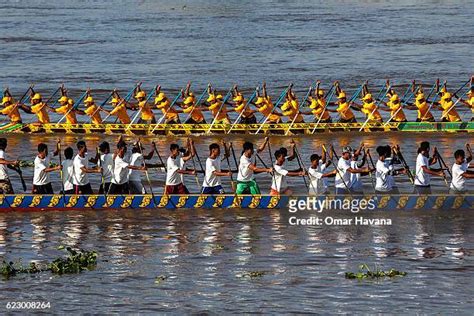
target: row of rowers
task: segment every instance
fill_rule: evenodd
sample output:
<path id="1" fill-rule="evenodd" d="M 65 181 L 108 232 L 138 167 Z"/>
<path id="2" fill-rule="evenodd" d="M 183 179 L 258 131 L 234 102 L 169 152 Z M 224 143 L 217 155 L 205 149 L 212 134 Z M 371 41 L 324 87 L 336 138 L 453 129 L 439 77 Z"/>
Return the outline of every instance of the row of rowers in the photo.
<path id="1" fill-rule="evenodd" d="M 153 193 L 153 187 L 148 170 L 156 168 L 155 176 L 164 171 L 166 175 L 163 191 L 166 194 L 189 194 L 188 190 L 184 183 L 183 175 L 194 176 L 199 188 L 199 173 L 203 174 L 201 194 L 225 194 L 220 177 L 229 177 L 235 194 L 262 194 L 255 178 L 256 173 L 268 173 L 271 178 L 270 195 L 288 195 L 292 194 L 286 177 L 303 177 L 309 195 L 328 194 L 328 178 L 334 177 L 335 194 L 364 193 L 361 177 L 369 175 L 372 181 L 375 172 L 375 183 L 371 181 L 375 193 L 399 193 L 395 181 L 395 175 L 406 175 L 414 185 L 414 192 L 420 194 L 430 194 L 431 176 L 443 177 L 452 193 L 466 193 L 466 178 L 474 178 L 473 164 L 469 165 L 472 160 L 472 149 L 466 144 L 466 152 L 461 148 L 454 153 L 454 163 L 450 171 L 435 146 L 431 157 L 430 143 L 424 142 L 419 146 L 415 173 L 412 173 L 402 154 L 399 146 L 377 146 L 378 160 L 374 163 L 370 152 L 362 143 L 356 151 L 347 146 L 343 148 L 340 159 L 331 145 L 328 154 L 324 145 L 321 155 L 315 153 L 310 156 L 310 166 L 307 170 L 294 142 L 290 141 L 290 148 L 281 147 L 273 153 L 275 160 L 270 156 L 271 165 L 270 169 L 260 155 L 266 147 L 270 150 L 270 144 L 268 138 L 257 149 L 256 154 L 252 142 L 243 143 L 241 158 L 238 163 L 232 144 L 222 143 L 225 155 L 221 156 L 221 145 L 213 142 L 209 147 L 209 155 L 203 167 L 192 140 L 188 140 L 185 148 L 171 143 L 169 156 L 165 164 L 153 142 L 151 152 L 145 155 L 143 147 L 139 141 L 133 145 L 131 156 L 127 152 L 127 144 L 120 138 L 115 151 L 111 154 L 109 143 L 103 142 L 97 149 L 97 154 L 90 158 L 87 157 L 87 144 L 83 141 L 77 142 L 77 152 L 75 156 L 72 148 L 68 147 L 64 150 L 65 160 L 61 161 L 60 140 L 53 155 L 59 155 L 59 166 L 51 166 L 47 145 L 43 143 L 38 145 L 38 153 L 34 161 L 33 194 L 53 194 L 49 173 L 59 170 L 64 194 L 94 194 L 87 174 L 100 172 L 101 180 L 98 194 L 136 194 Z M 7 160 L 5 156 L 7 142 L 6 138 L 0 138 L 0 188 L 2 194 L 13 194 L 13 189 L 7 171 L 7 165 L 18 165 L 18 161 Z M 285 168 L 285 161 L 296 159 L 299 169 L 290 171 Z M 153 158 L 155 152 L 160 161 L 155 164 L 144 162 Z M 186 168 L 187 161 L 192 161 L 194 168 Z M 449 173 L 452 182 L 449 186 L 445 172 Z M 439 162 L 443 168 L 436 169 L 431 166 Z M 146 190 L 142 182 L 143 172 L 146 176 Z M 232 154 L 236 170 L 232 170 L 231 155 Z M 227 169 L 221 169 L 222 160 L 227 164 Z M 335 157 L 334 169 L 330 170 L 331 163 Z M 233 173 L 237 173 L 237 184 L 233 179 Z M 94 163 L 97 167 L 90 167 L 88 163 Z M 261 164 L 261 168 L 257 164 L 257 157 Z M 193 160 L 196 156 L 198 164 Z"/>
<path id="2" fill-rule="evenodd" d="M 385 94 L 374 97 L 365 83 L 349 100 L 337 80 L 327 93 L 320 87 L 320 82 L 311 87 L 303 106 L 309 105 L 310 111 L 302 111 L 297 97 L 291 85 L 284 91 L 284 101 L 278 111 L 280 100 L 274 105 L 264 83 L 260 92 L 259 87 L 247 101 L 236 85 L 231 89 L 232 101 L 228 97 L 224 98 L 209 85 L 206 90 L 196 101 L 196 96 L 190 90 L 190 83 L 172 102 L 158 85 L 154 92 L 154 105 L 163 113 L 158 123 L 181 123 L 179 113 L 185 113 L 184 123 L 198 124 L 206 122 L 202 111 L 211 111 L 214 123 L 231 123 L 229 112 L 239 113 L 238 123 L 251 124 L 257 123 L 256 113 L 261 113 L 263 123 L 281 123 L 283 117 L 288 117 L 288 122 L 295 123 L 305 122 L 303 115 L 314 115 L 314 122 L 327 123 L 333 122 L 330 112 L 339 113 L 338 123 L 353 123 L 357 120 L 352 110 L 363 112 L 368 122 L 383 122 L 381 111 L 391 112 L 387 122 L 406 122 L 407 118 L 404 110 L 417 110 L 417 121 L 436 121 L 432 110 L 442 110 L 440 121 L 458 122 L 462 120 L 456 108 L 457 104 L 466 106 L 474 112 L 474 79 L 471 77 L 471 87 L 466 93 L 467 98 L 460 97 L 448 91 L 446 81 L 440 88 L 438 80 L 432 100 L 428 100 L 433 93 L 433 89 L 426 97 L 422 85 L 417 85 L 414 81 L 410 86 L 412 91 L 400 97 L 387 80 Z M 76 114 L 86 115 L 90 117 L 89 123 L 98 124 L 103 123 L 111 116 L 115 116 L 123 124 L 134 123 L 140 113 L 139 123 L 157 123 L 149 98 L 139 85 L 133 91 L 137 103 L 130 103 L 115 90 L 110 93 L 112 109 L 107 111 L 102 105 L 96 105 L 90 91 L 85 92 L 84 103 L 85 109 L 81 110 L 72 98 L 67 96 L 67 92 L 62 86 L 60 90 L 62 94 L 58 101 L 59 107 L 48 106 L 48 101 L 43 101 L 41 95 L 30 88 L 31 96 L 31 106 L 14 101 L 8 89 L 4 93 L 0 113 L 9 117 L 12 123 L 22 123 L 19 108 L 28 113 L 36 114 L 39 123 L 50 123 L 48 112 L 55 112 L 63 115 L 68 124 L 78 124 Z M 132 120 L 127 111 L 128 109 L 139 111 Z M 205 103 L 201 101 L 206 91 L 208 95 Z M 330 102 L 334 94 L 337 100 Z M 354 102 L 360 96 L 361 103 Z M 101 112 L 105 113 L 106 117 L 102 118 Z M 178 96 L 182 101 L 178 103 Z M 333 110 L 331 106 L 338 106 Z M 458 101 L 453 101 L 454 96 Z"/>

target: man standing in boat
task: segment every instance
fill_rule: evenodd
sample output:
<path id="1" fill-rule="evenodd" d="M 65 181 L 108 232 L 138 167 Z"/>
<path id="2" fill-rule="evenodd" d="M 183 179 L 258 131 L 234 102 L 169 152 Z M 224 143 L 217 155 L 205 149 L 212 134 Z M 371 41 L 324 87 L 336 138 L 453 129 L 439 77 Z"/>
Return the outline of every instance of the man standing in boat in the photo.
<path id="1" fill-rule="evenodd" d="M 227 170 L 221 170 L 220 147 L 217 143 L 213 143 L 209 145 L 209 149 L 210 153 L 209 156 L 206 160 L 205 172 L 204 179 L 202 187 L 202 194 L 223 194 L 225 193 L 221 183 L 220 176 L 231 176 L 233 171 Z M 228 159 L 229 155 L 229 149 L 228 151 L 224 142 L 224 159 Z"/>
<path id="2" fill-rule="evenodd" d="M 271 186 L 270 195 L 291 195 L 292 192 L 288 185 L 286 177 L 290 176 L 295 177 L 301 176 L 299 177 L 305 176 L 305 171 L 300 169 L 292 171 L 289 171 L 283 168 L 283 165 L 285 161 L 285 153 L 279 150 L 274 152 L 275 159 L 275 163 L 273 167 L 272 182 Z"/>
<path id="3" fill-rule="evenodd" d="M 77 144 L 77 148 L 78 152 L 73 161 L 73 178 L 74 190 L 75 194 L 81 194 L 86 195 L 93 194 L 92 188 L 90 184 L 88 174 L 91 173 L 99 173 L 101 172 L 100 168 L 89 168 L 89 162 L 87 158 L 87 147 L 85 141 L 79 141 Z"/>
<path id="4" fill-rule="evenodd" d="M 406 173 L 406 169 L 403 168 L 395 169 L 394 164 L 395 161 L 391 158 L 392 148 L 388 145 L 386 146 L 378 146 L 376 150 L 379 156 L 376 165 L 376 171 L 375 175 L 376 179 L 375 190 L 377 193 L 386 194 L 398 194 L 399 191 L 395 184 L 394 176 L 400 174 Z"/>
<path id="5" fill-rule="evenodd" d="M 102 194 L 105 192 L 109 192 L 110 187 L 113 175 L 113 155 L 110 151 L 110 146 L 108 142 L 104 141 L 99 145 L 98 150 L 95 157 L 89 159 L 89 162 L 100 165 L 102 169 L 103 184 L 101 183 L 98 193 Z M 99 162 L 100 159 L 100 164 Z"/>
<path id="6" fill-rule="evenodd" d="M 14 194 L 14 192 L 10 179 L 8 175 L 7 168 L 12 168 L 9 166 L 18 166 L 20 161 L 13 161 L 5 159 L 5 151 L 7 147 L 7 138 L 0 138 L 0 193 L 5 194 Z"/>
<path id="7" fill-rule="evenodd" d="M 170 144 L 170 155 L 167 160 L 166 167 L 167 172 L 166 179 L 165 190 L 165 194 L 189 194 L 188 190 L 184 184 L 183 177 L 184 174 L 193 175 L 197 174 L 195 170 L 189 170 L 185 169 L 185 162 L 191 159 L 195 156 L 195 152 L 194 143 L 192 139 L 188 139 L 187 144 L 187 149 L 180 148 L 178 144 Z"/>
<path id="8" fill-rule="evenodd" d="M 38 146 L 38 154 L 35 159 L 34 162 L 33 190 L 32 191 L 33 194 L 53 194 L 53 188 L 49 177 L 49 173 L 54 171 L 58 171 L 63 167 L 59 165 L 54 167 L 50 167 L 50 158 L 48 152 L 48 148 L 46 144 L 40 143 Z M 59 152 L 58 149 L 60 147 L 56 146 L 57 149 L 54 151 L 53 156 L 57 156 Z M 58 139 L 58 144 L 60 141 Z"/>
<path id="9" fill-rule="evenodd" d="M 237 188 L 235 194 L 250 194 L 254 195 L 261 194 L 260 189 L 254 178 L 254 173 L 261 173 L 265 172 L 270 173 L 274 170 L 271 168 L 258 168 L 254 162 L 253 164 L 251 159 L 254 152 L 254 147 L 253 143 L 247 141 L 243 145 L 243 149 L 239 164 L 237 180 L 238 181 Z M 267 136 L 264 142 L 257 150 L 257 154 L 263 151 L 269 140 Z"/>
<path id="10" fill-rule="evenodd" d="M 335 185 L 336 190 L 336 194 L 349 194 L 354 192 L 352 187 L 353 181 L 351 181 L 351 175 L 354 174 L 369 173 L 375 170 L 367 167 L 362 169 L 358 168 L 353 168 L 351 164 L 352 150 L 351 146 L 347 146 L 343 147 L 341 156 L 338 161 L 336 168 Z"/>
<path id="11" fill-rule="evenodd" d="M 435 176 L 444 177 L 444 172 L 440 169 L 431 168 L 430 166 L 438 162 L 437 150 L 435 146 L 433 152 L 433 156 L 431 159 L 429 155 L 430 151 L 430 142 L 425 141 L 420 144 L 416 161 L 416 165 L 414 187 L 414 193 L 421 194 L 431 194 L 431 190 L 430 186 L 431 180 L 431 175 Z"/>
<path id="12" fill-rule="evenodd" d="M 474 179 L 474 171 L 467 169 L 474 166 L 474 165 L 469 165 L 473 158 L 472 151 L 470 145 L 466 143 L 467 158 L 464 150 L 460 149 L 455 151 L 454 155 L 455 161 L 452 168 L 452 181 L 450 185 L 450 193 L 459 194 L 465 193 L 467 192 L 465 183 L 466 179 Z"/>

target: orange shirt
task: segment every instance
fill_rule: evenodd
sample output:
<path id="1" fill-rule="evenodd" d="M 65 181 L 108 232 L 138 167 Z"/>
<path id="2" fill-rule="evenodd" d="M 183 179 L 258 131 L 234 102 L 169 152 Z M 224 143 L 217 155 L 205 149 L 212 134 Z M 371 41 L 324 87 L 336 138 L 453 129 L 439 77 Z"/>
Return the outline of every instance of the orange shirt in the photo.
<path id="1" fill-rule="evenodd" d="M 91 117 L 92 123 L 95 124 L 100 124 L 102 123 L 102 119 L 100 114 L 100 110 L 98 108 L 94 103 L 86 108 L 84 112 Z"/>
<path id="2" fill-rule="evenodd" d="M 118 104 L 110 113 L 110 115 L 116 115 L 123 125 L 124 124 L 130 124 L 131 122 L 131 120 L 127 112 L 126 106 L 122 103 L 123 104 Z"/>
<path id="3" fill-rule="evenodd" d="M 70 109 L 74 106 L 67 104 L 64 105 L 56 109 L 55 110 L 56 113 L 65 114 L 66 122 L 68 124 L 77 124 L 77 120 L 75 111 Z"/>
<path id="4" fill-rule="evenodd" d="M 14 123 L 20 122 L 22 121 L 20 113 L 16 104 L 13 104 L 6 106 L 4 109 L 0 110 L 0 113 L 9 117 L 11 122 Z"/>
<path id="5" fill-rule="evenodd" d="M 35 105 L 32 105 L 31 108 L 32 113 L 36 114 L 40 123 L 45 124 L 50 123 L 50 119 L 47 110 L 46 105 L 44 102 L 40 102 Z"/>

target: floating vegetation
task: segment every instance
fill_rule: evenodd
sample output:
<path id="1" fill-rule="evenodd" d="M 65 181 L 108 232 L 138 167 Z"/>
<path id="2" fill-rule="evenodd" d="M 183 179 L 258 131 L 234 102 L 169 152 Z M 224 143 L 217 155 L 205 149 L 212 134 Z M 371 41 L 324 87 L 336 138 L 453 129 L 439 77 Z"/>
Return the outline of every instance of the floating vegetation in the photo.
<path id="1" fill-rule="evenodd" d="M 22 265 L 20 260 L 16 263 L 3 261 L 0 267 L 0 273 L 5 277 L 9 277 L 25 273 L 30 274 L 49 271 L 55 274 L 68 274 L 79 273 L 85 270 L 91 270 L 96 267 L 98 254 L 94 251 L 79 250 L 77 251 L 69 247 L 60 246 L 58 249 L 65 249 L 69 255 L 63 259 L 63 257 L 55 259 L 54 261 L 42 267 L 33 262 L 32 262 L 26 267 Z"/>
<path id="2" fill-rule="evenodd" d="M 247 272 L 242 273 L 244 274 L 239 275 L 239 277 L 244 278 L 258 278 L 263 277 L 266 273 L 266 271 L 251 271 Z"/>
<path id="3" fill-rule="evenodd" d="M 391 278 L 399 276 L 406 276 L 408 272 L 404 272 L 393 269 L 391 269 L 388 271 L 382 271 L 376 264 L 373 270 L 370 269 L 367 264 L 361 264 L 359 267 L 359 272 L 355 273 L 351 272 L 345 272 L 345 279 L 375 279 L 388 277 Z"/>
<path id="4" fill-rule="evenodd" d="M 168 277 L 164 275 L 160 275 L 155 278 L 155 282 L 153 283 L 158 284 L 159 284 L 166 280 L 167 278 L 168 280 Z"/>

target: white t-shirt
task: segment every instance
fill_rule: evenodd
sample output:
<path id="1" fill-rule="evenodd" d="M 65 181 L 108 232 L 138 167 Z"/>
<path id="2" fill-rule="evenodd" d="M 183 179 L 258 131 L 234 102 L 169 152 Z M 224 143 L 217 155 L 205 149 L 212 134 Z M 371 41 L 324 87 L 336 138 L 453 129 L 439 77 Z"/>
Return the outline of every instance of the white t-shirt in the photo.
<path id="1" fill-rule="evenodd" d="M 109 153 L 107 154 L 101 154 L 100 159 L 100 166 L 102 167 L 103 171 L 103 175 L 105 183 L 110 183 L 112 179 L 113 173 L 113 154 Z"/>
<path id="2" fill-rule="evenodd" d="M 346 160 L 342 157 L 340 157 L 337 165 L 337 169 L 340 170 L 336 173 L 335 180 L 335 187 L 338 188 L 346 189 L 345 183 L 347 185 L 350 190 L 351 186 L 351 173 L 347 170 L 352 167 L 351 166 L 351 162 L 350 160 Z M 341 178 L 342 175 L 342 180 Z"/>
<path id="3" fill-rule="evenodd" d="M 248 182 L 253 180 L 254 179 L 254 175 L 253 171 L 249 167 L 252 163 L 250 158 L 248 158 L 244 155 L 242 155 L 240 159 L 239 165 L 238 172 L 237 180 L 243 182 Z"/>
<path id="4" fill-rule="evenodd" d="M 430 184 L 430 175 L 424 172 L 422 168 L 424 166 L 429 167 L 429 159 L 425 156 L 423 154 L 419 153 L 416 160 L 416 172 L 414 184 L 420 186 L 429 186 Z"/>
<path id="5" fill-rule="evenodd" d="M 86 167 L 84 168 L 88 168 L 88 162 L 87 153 L 84 158 L 80 157 L 78 153 L 74 158 L 73 165 L 74 171 L 73 184 L 76 185 L 80 185 L 80 186 L 88 184 L 89 182 L 88 174 L 82 171 L 81 168 Z"/>
<path id="6" fill-rule="evenodd" d="M 48 154 L 44 159 L 42 159 L 38 156 L 37 155 L 34 161 L 34 168 L 33 185 L 45 185 L 49 183 L 50 183 L 49 173 L 45 172 L 45 169 L 49 168 L 50 158 Z"/>
<path id="7" fill-rule="evenodd" d="M 203 183 L 203 187 L 214 187 L 222 184 L 220 182 L 220 177 L 213 174 L 214 171 L 220 172 L 221 168 L 221 162 L 219 159 L 219 157 L 215 159 L 212 159 L 208 157 L 206 161 L 206 164 L 205 175 Z"/>
<path id="8" fill-rule="evenodd" d="M 350 173 L 350 184 L 347 186 L 353 190 L 358 192 L 363 190 L 363 185 L 361 179 L 360 181 L 361 175 L 360 173 Z M 352 169 L 359 169 L 357 161 L 351 160 L 350 165 Z"/>
<path id="9" fill-rule="evenodd" d="M 167 160 L 167 168 L 166 185 L 177 185 L 183 183 L 183 175 L 179 173 L 178 174 L 178 170 L 183 170 L 184 166 L 184 161 L 182 157 L 178 156 L 174 159 L 170 156 Z"/>
<path id="10" fill-rule="evenodd" d="M 381 160 L 378 160 L 376 164 L 376 174 L 375 172 L 376 182 L 375 189 L 378 191 L 384 192 L 391 191 L 394 185 L 394 179 L 391 173 L 394 169 L 393 165 L 389 165 L 390 161 L 385 160 L 387 161 L 382 162 Z"/>
<path id="11" fill-rule="evenodd" d="M 142 154 L 140 153 L 134 153 L 131 155 L 130 164 L 131 166 L 142 167 L 143 167 L 144 163 L 144 158 Z M 132 181 L 141 182 L 141 178 L 142 172 L 138 170 L 134 170 L 130 169 L 129 172 L 129 181 Z"/>
<path id="12" fill-rule="evenodd" d="M 288 188 L 286 177 L 288 173 L 288 171 L 281 166 L 276 164 L 275 163 L 273 167 L 274 171 L 272 177 L 272 183 L 271 188 L 276 191 L 279 192 L 283 191 Z"/>
<path id="13" fill-rule="evenodd" d="M 309 195 L 316 195 L 324 193 L 326 193 L 328 188 L 327 179 L 322 177 L 326 168 L 326 164 L 324 164 L 320 161 L 317 168 L 315 169 L 311 167 L 308 170 L 308 174 L 310 179 L 309 190 Z"/>
<path id="14" fill-rule="evenodd" d="M 0 164 L 0 180 L 7 180 L 9 179 L 7 171 L 7 165 L 3 164 Z M 0 150 L 0 159 L 6 159 L 4 150 Z"/>
<path id="15" fill-rule="evenodd" d="M 465 191 L 465 178 L 461 175 L 466 172 L 468 168 L 468 165 L 465 161 L 464 163 L 460 165 L 455 163 L 453 164 L 452 171 L 452 181 L 450 187 L 452 189 L 456 191 L 462 192 Z"/>
<path id="16" fill-rule="evenodd" d="M 129 167 L 128 169 L 129 164 L 125 157 L 123 158 L 122 158 L 117 155 L 115 158 L 114 164 L 114 168 L 112 182 L 114 184 L 120 185 L 128 182 L 129 178 Z"/>
<path id="17" fill-rule="evenodd" d="M 74 172 L 73 165 L 73 160 L 69 159 L 62 161 L 63 182 L 64 188 L 64 190 L 71 190 L 74 188 L 73 185 L 73 176 Z"/>

